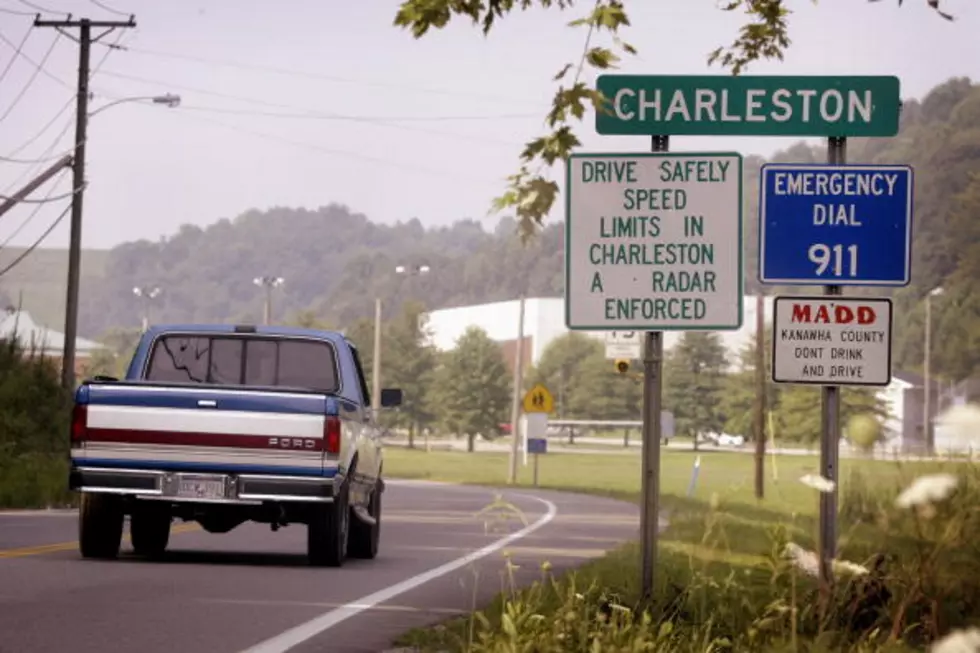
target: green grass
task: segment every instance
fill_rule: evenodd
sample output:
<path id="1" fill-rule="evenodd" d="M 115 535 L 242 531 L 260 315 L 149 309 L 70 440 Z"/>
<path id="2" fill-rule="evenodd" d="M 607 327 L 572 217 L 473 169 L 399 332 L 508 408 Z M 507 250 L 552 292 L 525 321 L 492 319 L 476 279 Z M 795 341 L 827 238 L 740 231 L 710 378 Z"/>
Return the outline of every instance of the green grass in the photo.
<path id="1" fill-rule="evenodd" d="M 28 311 L 39 324 L 60 330 L 63 325 L 67 268 L 67 249 L 37 248 L 0 279 L 0 288 L 9 298 L 12 304 L 17 305 L 18 295 L 22 293 L 24 310 Z M 81 260 L 82 285 L 90 284 L 103 276 L 109 250 L 83 249 Z M 0 269 L 4 268 L 24 253 L 25 248 L 9 247 L 0 250 Z"/>
<path id="2" fill-rule="evenodd" d="M 818 472 L 818 458 L 811 456 L 782 456 L 766 459 L 766 497 L 761 501 L 754 498 L 754 457 L 740 453 L 701 452 L 701 470 L 693 496 L 686 495 L 697 453 L 662 450 L 661 469 L 661 510 L 671 523 L 660 539 L 661 597 L 672 587 L 704 587 L 700 609 L 711 613 L 713 600 L 759 607 L 757 619 L 773 599 L 773 575 L 782 542 L 791 541 L 813 550 L 817 528 L 818 492 L 798 482 L 801 475 Z M 906 463 L 852 459 L 841 459 L 841 505 L 848 501 L 839 521 L 841 558 L 862 562 L 882 547 L 882 525 L 872 516 L 882 504 L 880 496 L 891 496 L 913 477 L 929 471 L 964 469 L 963 463 Z M 594 584 L 593 591 L 615 594 L 631 605 L 639 600 L 637 543 L 630 543 L 584 565 L 574 576 L 560 580 L 553 591 L 529 600 L 525 591 L 501 595 L 482 611 L 489 620 L 486 628 L 499 632 L 503 612 L 518 604 L 548 618 L 554 611 L 567 609 L 569 583 L 581 589 Z M 640 461 L 638 456 L 555 454 L 540 457 L 539 487 L 598 494 L 634 501 L 639 499 Z M 496 486 L 506 484 L 508 458 L 506 454 L 470 454 L 455 452 L 429 452 L 392 448 L 385 451 L 386 476 Z M 463 644 L 474 622 L 464 617 L 433 628 L 417 629 L 405 634 L 397 643 L 426 650 L 471 650 Z M 531 485 L 531 465 L 519 467 L 519 487 Z M 904 535 L 892 538 L 894 547 L 909 546 Z M 744 621 L 745 613 L 730 623 Z"/>
<path id="3" fill-rule="evenodd" d="M 661 494 L 675 502 L 685 497 L 696 457 L 701 457 L 701 469 L 692 499 L 707 501 L 714 492 L 721 494 L 726 503 L 758 508 L 754 493 L 754 457 L 746 454 L 720 451 L 693 452 L 661 450 Z M 621 456 L 563 453 L 541 456 L 539 462 L 539 487 L 599 494 L 631 500 L 638 500 L 640 488 L 640 455 Z M 459 452 L 434 451 L 428 452 L 392 447 L 385 450 L 385 474 L 390 477 L 421 479 L 480 485 L 506 485 L 508 455 L 503 453 L 468 454 Z M 772 457 L 766 456 L 766 496 L 761 505 L 782 514 L 812 514 L 817 510 L 814 492 L 797 481 L 803 474 L 818 472 L 818 459 L 814 456 L 780 456 L 776 458 L 774 480 Z M 898 469 L 892 462 L 842 459 L 840 476 L 843 480 L 855 469 L 880 482 L 897 483 Z M 521 486 L 530 486 L 532 478 L 531 462 L 526 466 L 520 465 L 518 481 Z"/>

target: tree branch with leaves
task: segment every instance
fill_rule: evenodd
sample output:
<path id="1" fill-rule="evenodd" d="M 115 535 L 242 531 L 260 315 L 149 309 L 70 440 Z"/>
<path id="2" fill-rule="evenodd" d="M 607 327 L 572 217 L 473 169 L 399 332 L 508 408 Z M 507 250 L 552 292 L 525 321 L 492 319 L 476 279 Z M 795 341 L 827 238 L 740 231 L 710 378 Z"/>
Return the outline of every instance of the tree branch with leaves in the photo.
<path id="1" fill-rule="evenodd" d="M 598 111 L 608 111 L 608 101 L 596 88 L 581 79 L 587 67 L 600 72 L 615 68 L 621 57 L 615 51 L 634 56 L 638 50 L 620 38 L 620 29 L 630 25 L 625 2 L 617 0 L 596 0 L 590 13 L 568 23 L 570 27 L 586 29 L 585 43 L 579 61 L 566 63 L 552 80 L 562 83 L 571 71 L 576 71 L 568 86 L 559 85 L 546 118 L 548 133 L 527 143 L 521 153 L 518 171 L 507 178 L 508 185 L 504 193 L 492 201 L 491 214 L 511 210 L 518 219 L 522 238 L 526 239 L 535 234 L 553 207 L 559 191 L 557 183 L 545 175 L 546 169 L 567 158 L 581 144 L 572 127 L 572 119 L 581 121 L 589 106 Z M 731 44 L 716 49 L 708 55 L 708 65 L 718 64 L 736 76 L 757 60 L 782 60 L 785 51 L 790 45 L 787 0 L 729 0 L 718 9 L 725 12 L 744 11 L 747 20 Z M 432 29 L 442 29 L 455 17 L 470 18 L 487 36 L 500 19 L 518 9 L 525 11 L 535 6 L 547 9 L 556 8 L 563 11 L 574 6 L 573 0 L 404 0 L 395 16 L 394 25 L 409 29 L 415 38 L 421 38 Z M 609 35 L 612 47 L 593 45 L 593 41 L 603 30 Z M 940 0 L 926 0 L 927 4 L 949 21 L 954 18 L 939 9 Z"/>

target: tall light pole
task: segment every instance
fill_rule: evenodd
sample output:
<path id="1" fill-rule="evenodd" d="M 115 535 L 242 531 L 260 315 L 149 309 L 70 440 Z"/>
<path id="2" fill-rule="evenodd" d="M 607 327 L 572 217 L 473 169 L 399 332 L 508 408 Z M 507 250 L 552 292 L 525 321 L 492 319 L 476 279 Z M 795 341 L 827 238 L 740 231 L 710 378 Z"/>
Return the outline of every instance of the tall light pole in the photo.
<path id="1" fill-rule="evenodd" d="M 88 67 L 90 36 L 88 31 L 91 25 L 87 23 L 82 26 L 83 34 L 79 68 L 75 139 L 72 164 L 73 168 L 71 216 L 70 221 L 70 240 L 69 244 L 62 374 L 62 386 L 69 390 L 74 387 L 80 277 L 82 219 L 83 196 L 85 185 L 85 160 L 88 119 L 111 106 L 127 102 L 146 101 L 171 107 L 177 106 L 180 101 L 179 96 L 169 94 L 158 96 L 121 98 L 88 113 L 89 90 L 88 85 L 89 72 Z"/>
<path id="2" fill-rule="evenodd" d="M 925 438 L 928 456 L 934 455 L 935 451 L 934 433 L 932 428 L 931 405 L 932 386 L 930 369 L 931 365 L 931 325 L 932 319 L 931 302 L 932 298 L 942 295 L 944 291 L 942 287 L 933 288 L 926 296 L 925 305 L 924 365 L 923 433 Z"/>
<path id="3" fill-rule="evenodd" d="M 509 459 L 509 468 L 508 483 L 513 484 L 517 483 L 518 457 L 520 436 L 519 431 L 522 377 L 525 307 L 526 299 L 523 291 L 519 297 L 518 330 L 514 365 L 511 415 L 511 426 L 512 438 Z"/>
<path id="4" fill-rule="evenodd" d="M 253 279 L 254 285 L 265 288 L 264 317 L 263 322 L 267 325 L 271 324 L 272 314 L 272 290 L 284 284 L 284 278 L 276 276 L 261 276 Z"/>
<path id="5" fill-rule="evenodd" d="M 380 410 L 381 378 L 382 330 L 382 300 L 379 296 L 375 298 L 375 321 L 372 376 L 372 395 L 371 399 L 372 411 L 376 420 Z M 428 273 L 430 269 L 428 265 L 415 265 L 411 266 L 399 265 L 395 267 L 395 274 L 402 276 L 420 276 Z"/>
<path id="6" fill-rule="evenodd" d="M 140 287 L 138 286 L 133 288 L 133 294 L 143 300 L 142 327 L 142 332 L 146 332 L 148 328 L 150 319 L 150 313 L 151 303 L 162 293 L 162 289 L 156 286 L 150 287 Z"/>

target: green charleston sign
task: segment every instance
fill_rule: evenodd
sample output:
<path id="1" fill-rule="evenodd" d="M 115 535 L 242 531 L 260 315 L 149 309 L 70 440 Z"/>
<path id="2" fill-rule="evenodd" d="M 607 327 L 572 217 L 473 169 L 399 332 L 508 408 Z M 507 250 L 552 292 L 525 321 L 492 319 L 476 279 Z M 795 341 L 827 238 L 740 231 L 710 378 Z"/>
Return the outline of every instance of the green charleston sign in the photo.
<path id="1" fill-rule="evenodd" d="M 893 76 L 691 76 L 601 75 L 596 86 L 608 101 L 604 110 L 596 112 L 596 131 L 603 135 L 681 135 L 879 137 L 897 135 L 901 103 L 899 79 Z"/>

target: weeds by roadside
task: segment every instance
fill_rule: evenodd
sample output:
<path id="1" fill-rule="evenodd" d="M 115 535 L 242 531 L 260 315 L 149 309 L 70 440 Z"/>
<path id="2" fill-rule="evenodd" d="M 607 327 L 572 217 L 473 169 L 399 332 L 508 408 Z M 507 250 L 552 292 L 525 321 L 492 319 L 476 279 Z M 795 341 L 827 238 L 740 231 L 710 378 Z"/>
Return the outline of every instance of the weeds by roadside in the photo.
<path id="1" fill-rule="evenodd" d="M 505 560 L 508 588 L 489 608 L 431 629 L 411 631 L 399 642 L 426 651 L 464 651 L 468 653 L 654 651 L 669 653 L 716 651 L 898 653 L 909 651 L 980 651 L 980 615 L 980 470 L 971 465 L 954 465 L 949 472 L 923 473 L 922 466 L 899 466 L 891 482 L 881 483 L 854 472 L 841 490 L 841 525 L 848 525 L 841 537 L 840 558 L 834 565 L 836 581 L 823 610 L 816 578 L 816 555 L 811 551 L 816 529 L 812 519 L 795 516 L 764 524 L 716 497 L 699 511 L 694 504 L 680 506 L 662 544 L 659 584 L 651 601 L 638 596 L 638 550 L 633 543 L 562 578 L 554 577 L 545 562 L 539 580 L 521 591 L 514 582 L 514 564 Z M 764 530 L 766 548 L 745 556 L 746 529 Z M 817 476 L 804 479 L 814 493 L 828 490 Z M 693 525 L 700 524 L 701 536 L 691 538 Z M 686 543 L 676 539 L 675 528 L 682 530 Z"/>
<path id="2" fill-rule="evenodd" d="M 67 439 L 69 419 L 69 397 L 60 387 L 56 364 L 50 359 L 41 356 L 36 349 L 23 350 L 14 340 L 0 341 L 0 508 L 62 507 L 71 503 L 72 499 L 67 489 Z"/>

